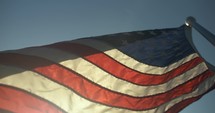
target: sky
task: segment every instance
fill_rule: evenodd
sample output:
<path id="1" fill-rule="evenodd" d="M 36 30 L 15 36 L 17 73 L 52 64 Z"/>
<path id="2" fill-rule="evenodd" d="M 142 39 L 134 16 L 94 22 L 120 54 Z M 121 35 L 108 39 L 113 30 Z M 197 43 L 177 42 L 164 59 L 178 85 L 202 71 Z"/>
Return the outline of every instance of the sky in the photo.
<path id="1" fill-rule="evenodd" d="M 62 41 L 71 40 L 79 38 L 122 32 L 141 30 L 156 29 L 178 27 L 184 24 L 186 17 L 191 16 L 195 17 L 198 23 L 213 33 L 215 33 L 215 25 L 214 23 L 215 17 L 214 13 L 215 9 L 214 5 L 215 1 L 213 0 L 163 0 L 112 0 L 77 0 L 0 0 L 0 51 L 16 49 L 28 47 L 44 45 Z M 214 113 L 215 107 L 215 90 L 202 97 L 203 98 L 189 106 L 179 113 Z M 201 55 L 209 62 L 215 66 L 215 47 L 206 41 L 203 36 L 193 29 L 192 33 L 193 37 L 194 43 Z"/>

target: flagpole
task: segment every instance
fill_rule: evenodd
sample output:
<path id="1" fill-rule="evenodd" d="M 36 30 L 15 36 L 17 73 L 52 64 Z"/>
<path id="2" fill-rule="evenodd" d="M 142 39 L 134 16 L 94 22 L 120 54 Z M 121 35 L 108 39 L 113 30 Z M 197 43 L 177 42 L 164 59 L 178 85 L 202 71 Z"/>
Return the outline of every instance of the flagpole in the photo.
<path id="1" fill-rule="evenodd" d="M 190 27 L 193 27 L 195 29 L 201 34 L 214 46 L 215 46 L 215 35 L 210 32 L 202 26 L 201 25 L 197 23 L 195 18 L 190 16 L 189 18 L 188 16 L 185 22 L 186 25 Z"/>
<path id="2" fill-rule="evenodd" d="M 199 24 L 196 22 L 195 18 L 191 17 L 188 17 L 185 22 L 186 25 L 188 26 L 185 31 L 186 33 L 187 38 L 191 45 L 194 49 L 204 60 L 209 69 L 215 72 L 215 65 L 214 67 L 211 63 L 207 62 L 208 61 L 204 59 L 199 52 L 195 46 L 193 42 L 192 38 L 191 34 L 192 35 L 191 29 L 192 27 L 194 28 L 199 32 L 211 43 L 215 46 L 215 36 Z"/>

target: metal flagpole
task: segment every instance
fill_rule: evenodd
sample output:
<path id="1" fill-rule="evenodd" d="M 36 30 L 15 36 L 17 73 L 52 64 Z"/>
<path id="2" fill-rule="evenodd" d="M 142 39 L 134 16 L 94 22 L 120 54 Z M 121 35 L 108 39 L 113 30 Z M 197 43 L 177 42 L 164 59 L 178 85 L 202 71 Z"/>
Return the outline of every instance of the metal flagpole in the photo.
<path id="1" fill-rule="evenodd" d="M 186 31 L 186 36 L 188 40 L 197 53 L 201 56 L 201 55 L 198 51 L 193 42 L 192 37 L 192 32 L 191 28 L 193 27 L 194 28 L 208 40 L 211 44 L 215 46 L 215 36 L 210 32 L 203 27 L 199 24 L 197 23 L 194 17 L 188 17 L 185 22 L 185 24 L 189 27 L 186 27 L 185 33 Z M 205 60 L 205 62 L 209 69 L 215 72 L 215 66 L 214 66 Z M 204 59 L 203 56 L 202 58 Z"/>
<path id="2" fill-rule="evenodd" d="M 194 28 L 201 34 L 214 46 L 215 46 L 215 35 L 214 35 L 206 29 L 196 22 L 196 21 L 194 17 L 188 17 L 186 20 L 185 24 L 190 27 L 193 27 Z"/>

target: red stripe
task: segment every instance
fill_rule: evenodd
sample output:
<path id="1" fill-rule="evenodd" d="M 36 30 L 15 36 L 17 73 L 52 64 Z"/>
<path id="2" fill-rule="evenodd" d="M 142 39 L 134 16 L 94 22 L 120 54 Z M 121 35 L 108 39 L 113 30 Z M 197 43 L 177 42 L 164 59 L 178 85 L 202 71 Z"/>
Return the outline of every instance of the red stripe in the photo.
<path id="1" fill-rule="evenodd" d="M 195 97 L 184 100 L 177 104 L 172 107 L 167 111 L 164 113 L 177 113 L 182 110 L 182 109 L 186 107 L 192 103 L 198 100 L 201 96 L 197 96 L 199 97 Z"/>
<path id="2" fill-rule="evenodd" d="M 191 80 L 186 83 L 179 86 L 169 91 L 162 94 L 146 97 L 134 97 L 114 92 L 97 85 L 87 80 L 80 75 L 79 75 L 71 70 L 62 67 L 47 60 L 45 60 L 41 58 L 31 56 L 15 54 L 14 53 L 10 54 L 0 54 L 0 60 L 1 62 L 6 64 L 20 66 L 26 68 L 30 68 L 35 71 L 42 74 L 47 77 L 59 83 L 64 85 L 83 97 L 89 100 L 110 106 L 134 110 L 143 110 L 150 109 L 154 108 L 171 100 L 182 95 L 190 92 L 194 90 L 200 83 L 213 74 L 211 71 L 207 71 L 195 78 Z"/>
<path id="3" fill-rule="evenodd" d="M 8 86 L 2 85 L 0 85 L 0 108 L 3 109 L 14 112 L 19 113 L 62 113 L 62 111 L 57 108 L 49 103 L 41 99 L 36 97 L 36 96 L 31 95 L 26 92 L 16 89 L 13 88 Z"/>
<path id="4" fill-rule="evenodd" d="M 108 56 L 102 52 L 90 47 L 83 45 L 72 43 L 56 43 L 58 44 L 49 45 L 49 47 L 53 47 L 56 48 L 69 52 L 80 55 L 81 56 L 85 59 L 101 68 L 112 75 L 116 77 L 135 84 L 140 85 L 156 85 L 164 83 L 181 74 L 191 69 L 203 61 L 202 59 L 198 57 L 190 61 L 167 73 L 160 75 L 157 76 L 149 74 L 144 74 L 136 71 L 130 68 L 129 68 L 113 59 Z"/>
<path id="5" fill-rule="evenodd" d="M 173 106 L 167 111 L 165 112 L 168 113 L 177 113 L 192 103 L 200 99 L 202 96 L 211 91 L 215 88 L 215 83 L 209 90 L 200 95 L 199 96 L 190 98 L 182 101 L 177 104 L 176 104 Z"/>

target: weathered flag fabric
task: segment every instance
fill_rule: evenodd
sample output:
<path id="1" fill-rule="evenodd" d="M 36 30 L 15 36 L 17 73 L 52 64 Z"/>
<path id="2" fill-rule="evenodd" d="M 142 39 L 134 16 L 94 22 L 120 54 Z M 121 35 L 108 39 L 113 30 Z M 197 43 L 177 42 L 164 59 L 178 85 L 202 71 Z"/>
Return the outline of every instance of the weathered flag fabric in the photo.
<path id="1" fill-rule="evenodd" d="M 215 84 L 215 77 L 214 72 L 210 71 L 200 56 L 196 53 L 187 40 L 185 33 L 185 25 L 177 28 L 164 29 L 140 31 L 122 33 L 85 38 L 57 43 L 43 46 L 26 48 L 17 50 L 4 51 L 0 53 L 0 110 L 6 112 L 31 113 L 112 113 L 176 113 L 193 102 L 199 99 L 205 94 L 214 88 Z"/>

